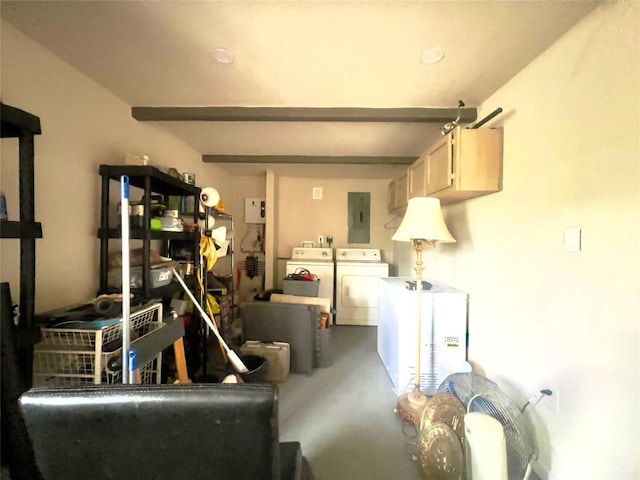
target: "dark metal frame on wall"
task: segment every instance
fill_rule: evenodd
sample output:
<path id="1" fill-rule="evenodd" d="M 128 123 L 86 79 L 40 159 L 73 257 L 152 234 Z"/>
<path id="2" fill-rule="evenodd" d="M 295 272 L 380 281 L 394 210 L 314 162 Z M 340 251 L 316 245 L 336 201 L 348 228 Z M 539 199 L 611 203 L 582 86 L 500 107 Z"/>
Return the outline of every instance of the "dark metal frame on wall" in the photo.
<path id="1" fill-rule="evenodd" d="M 2 463 L 9 466 L 11 478 L 15 480 L 38 478 L 34 461 L 24 423 L 18 408 L 18 402 L 21 395 L 31 387 L 32 380 L 33 344 L 39 340 L 39 331 L 34 322 L 35 288 L 35 240 L 42 237 L 42 225 L 35 221 L 34 188 L 34 136 L 41 133 L 40 118 L 17 108 L 0 104 L 1 138 L 17 138 L 19 149 L 19 221 L 2 220 L 0 224 L 0 239 L 20 239 L 20 287 L 19 316 L 16 324 L 9 283 L 3 282 L 0 291 L 2 296 L 0 300 L 1 312 L 1 351 L 2 355 L 1 378 Z"/>

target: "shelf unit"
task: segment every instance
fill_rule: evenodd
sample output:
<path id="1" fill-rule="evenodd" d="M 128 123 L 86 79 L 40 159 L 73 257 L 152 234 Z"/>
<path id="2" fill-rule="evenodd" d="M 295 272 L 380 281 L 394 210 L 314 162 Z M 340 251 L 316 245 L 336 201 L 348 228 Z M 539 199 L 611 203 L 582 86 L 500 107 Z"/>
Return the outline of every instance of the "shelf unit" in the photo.
<path id="1" fill-rule="evenodd" d="M 27 435 L 18 410 L 18 400 L 21 394 L 30 388 L 32 383 L 33 346 L 39 339 L 39 330 L 34 321 L 35 295 L 35 240 L 42 237 L 42 228 L 40 223 L 35 221 L 34 174 L 35 143 L 34 136 L 41 134 L 40 118 L 17 108 L 0 103 L 0 138 L 18 138 L 19 210 L 19 221 L 0 220 L 0 239 L 20 239 L 20 277 L 19 318 L 15 326 L 9 283 L 2 283 L 1 316 L 1 347 L 2 351 L 1 374 L 1 403 L 3 464 L 8 464 L 11 477 L 17 479 L 35 478 L 33 460 L 29 454 Z"/>
<path id="2" fill-rule="evenodd" d="M 131 291 L 148 299 L 161 298 L 167 301 L 180 288 L 175 280 L 168 285 L 156 289 L 151 286 L 151 269 L 150 254 L 152 241 L 158 241 L 161 251 L 169 251 L 172 242 L 186 242 L 194 252 L 194 273 L 200 266 L 199 246 L 200 240 L 200 232 L 179 232 L 151 230 L 150 226 L 151 214 L 151 194 L 159 194 L 165 196 L 165 204 L 169 203 L 167 197 L 193 197 L 193 217 L 198 219 L 198 208 L 201 189 L 163 172 L 152 166 L 110 165 L 101 165 L 98 170 L 102 180 L 101 207 L 101 220 L 98 235 L 100 242 L 100 293 L 111 293 L 108 282 L 109 243 L 121 239 L 121 228 L 114 228 L 115 218 L 111 218 L 111 184 L 115 184 L 119 189 L 121 176 L 128 176 L 130 186 L 140 188 L 144 197 L 143 206 L 144 211 L 143 220 L 144 228 L 130 229 L 130 240 L 142 240 L 142 287 Z M 192 374 L 201 366 L 202 350 L 200 344 L 205 341 L 204 323 L 198 314 L 194 314 L 192 323 L 183 329 L 184 341 L 188 366 Z M 189 287 L 197 290 L 195 277 L 184 278 Z M 203 298 L 196 293 L 196 297 L 202 304 Z"/>
<path id="3" fill-rule="evenodd" d="M 0 132 L 2 138 L 18 138 L 19 146 L 19 180 L 20 184 L 19 221 L 2 220 L 0 224 L 0 237 L 4 239 L 20 239 L 20 320 L 19 329 L 27 329 L 33 327 L 35 288 L 35 240 L 42 237 L 42 228 L 40 223 L 35 221 L 34 180 L 34 136 L 41 133 L 40 121 L 38 117 L 19 109 L 4 104 L 0 104 L 1 127 Z"/>
<path id="4" fill-rule="evenodd" d="M 110 216 L 110 186 L 112 182 L 116 182 L 118 186 L 123 175 L 128 176 L 130 185 L 142 189 L 144 211 L 143 222 L 144 228 L 130 229 L 130 239 L 135 240 L 142 240 L 142 287 L 138 293 L 146 297 L 154 296 L 166 297 L 174 288 L 165 288 L 155 289 L 151 287 L 150 276 L 150 261 L 151 241 L 155 240 L 169 242 L 174 241 L 192 241 L 197 252 L 200 236 L 199 232 L 175 232 L 151 230 L 150 226 L 151 214 L 151 195 L 155 193 L 166 196 L 193 196 L 196 201 L 199 197 L 201 189 L 162 172 L 154 166 L 101 165 L 98 170 L 102 180 L 101 203 L 101 220 L 98 235 L 100 242 L 100 293 L 106 293 L 110 291 L 108 284 L 108 270 L 109 246 L 110 240 L 116 240 L 121 238 L 121 229 L 113 227 Z M 197 208 L 198 202 L 194 201 L 194 218 L 197 218 Z"/>

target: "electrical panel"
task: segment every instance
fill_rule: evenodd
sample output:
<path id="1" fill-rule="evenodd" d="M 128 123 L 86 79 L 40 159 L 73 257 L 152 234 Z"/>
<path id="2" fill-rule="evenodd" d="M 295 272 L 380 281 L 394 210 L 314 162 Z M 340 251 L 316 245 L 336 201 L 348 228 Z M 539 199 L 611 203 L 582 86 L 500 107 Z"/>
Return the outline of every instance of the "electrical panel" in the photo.
<path id="1" fill-rule="evenodd" d="M 245 198 L 245 224 L 266 224 L 266 202 L 264 198 Z"/>

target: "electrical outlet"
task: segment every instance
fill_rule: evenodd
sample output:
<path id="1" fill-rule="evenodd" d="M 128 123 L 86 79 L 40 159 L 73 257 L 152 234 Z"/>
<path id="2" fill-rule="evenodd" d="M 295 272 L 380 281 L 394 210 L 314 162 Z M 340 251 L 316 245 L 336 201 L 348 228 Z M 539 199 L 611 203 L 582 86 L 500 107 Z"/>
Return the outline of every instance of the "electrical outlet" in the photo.
<path id="1" fill-rule="evenodd" d="M 317 239 L 319 246 L 323 246 L 324 242 L 324 236 L 318 236 Z"/>
<path id="2" fill-rule="evenodd" d="M 546 395 L 542 398 L 541 403 L 547 410 L 556 413 L 560 413 L 560 390 L 557 386 L 553 386 L 553 388 L 549 388 L 553 394 L 549 395 Z"/>

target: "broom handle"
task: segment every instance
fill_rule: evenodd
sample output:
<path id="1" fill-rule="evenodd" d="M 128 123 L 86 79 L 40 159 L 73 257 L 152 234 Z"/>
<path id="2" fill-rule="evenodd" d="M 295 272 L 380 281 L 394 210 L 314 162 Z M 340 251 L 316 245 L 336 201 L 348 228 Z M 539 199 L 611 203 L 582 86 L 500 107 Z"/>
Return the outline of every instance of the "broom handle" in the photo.
<path id="1" fill-rule="evenodd" d="M 186 285 L 181 277 L 172 266 L 171 270 L 174 276 L 179 282 L 183 289 L 200 313 L 202 317 L 214 333 L 223 349 L 225 350 L 229 358 L 234 365 L 234 366 L 238 371 L 243 373 L 248 372 L 247 368 L 234 352 L 228 346 L 221 336 L 218 330 L 204 310 L 197 301 L 192 293 Z"/>
<path id="2" fill-rule="evenodd" d="M 130 333 L 130 328 L 131 324 L 130 317 L 130 251 L 129 239 L 130 237 L 129 226 L 129 177 L 124 174 L 121 178 L 121 230 L 122 280 L 122 294 L 123 298 L 122 307 L 122 360 L 123 364 L 122 373 L 122 383 L 127 384 L 132 383 L 130 376 L 129 367 Z"/>

